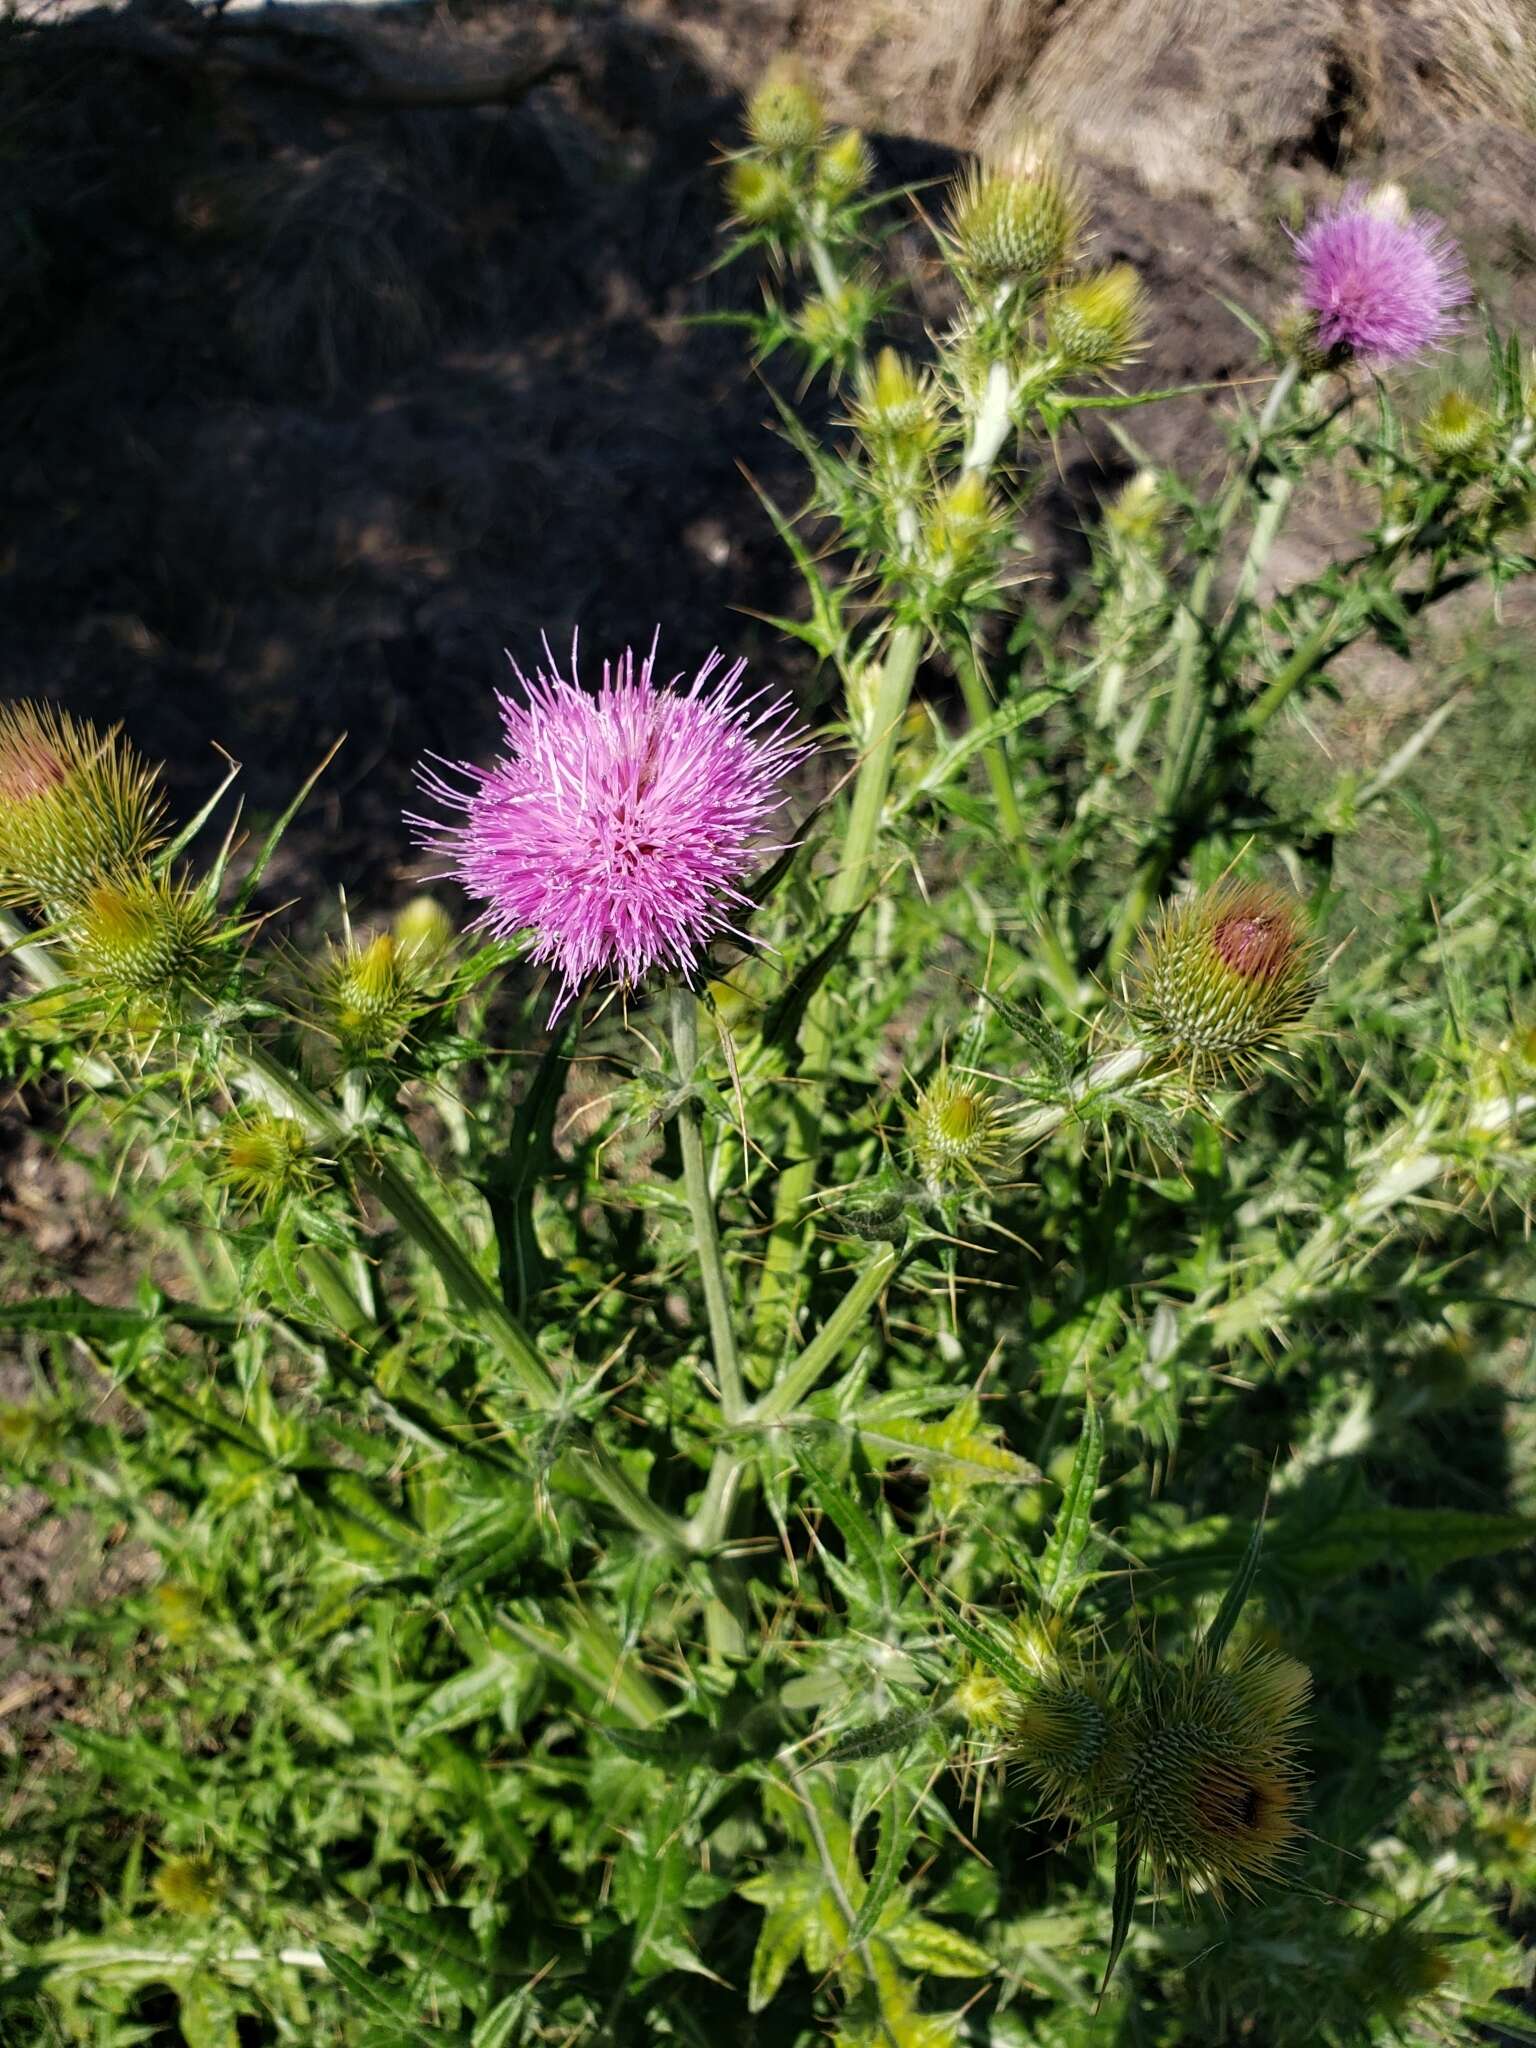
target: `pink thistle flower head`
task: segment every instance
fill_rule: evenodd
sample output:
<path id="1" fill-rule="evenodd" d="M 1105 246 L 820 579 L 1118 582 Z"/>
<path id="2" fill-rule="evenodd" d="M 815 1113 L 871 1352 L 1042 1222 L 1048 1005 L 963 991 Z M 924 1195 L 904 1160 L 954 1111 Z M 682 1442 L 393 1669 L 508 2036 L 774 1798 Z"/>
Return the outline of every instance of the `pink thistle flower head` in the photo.
<path id="1" fill-rule="evenodd" d="M 1392 187 L 1374 194 L 1355 184 L 1335 204 L 1320 211 L 1296 240 L 1301 299 L 1316 317 L 1318 341 L 1325 350 L 1343 349 L 1373 368 L 1408 361 L 1448 339 L 1458 326 L 1456 312 L 1472 295 L 1459 249 L 1436 217 L 1411 211 Z"/>
<path id="2" fill-rule="evenodd" d="M 498 937 L 531 932 L 530 959 L 554 966 L 562 980 L 555 1017 L 589 978 L 604 973 L 628 989 L 658 969 L 691 979 L 709 942 L 725 932 L 741 939 L 737 921 L 752 905 L 741 885 L 764 855 L 782 849 L 762 843 L 764 827 L 785 803 L 789 773 L 808 751 L 794 724 L 789 699 L 742 692 L 743 660 L 723 669 L 720 653 L 711 653 L 687 689 L 656 684 L 656 644 L 637 669 L 631 650 L 605 667 L 596 695 L 578 686 L 575 642 L 567 680 L 544 643 L 549 666 L 529 681 L 513 662 L 521 697 L 499 696 L 507 753 L 486 770 L 456 763 L 464 788 L 429 767 L 418 772 L 423 786 L 454 816 L 411 819 L 425 848 L 448 857 L 447 872 L 484 906 L 475 924 Z"/>

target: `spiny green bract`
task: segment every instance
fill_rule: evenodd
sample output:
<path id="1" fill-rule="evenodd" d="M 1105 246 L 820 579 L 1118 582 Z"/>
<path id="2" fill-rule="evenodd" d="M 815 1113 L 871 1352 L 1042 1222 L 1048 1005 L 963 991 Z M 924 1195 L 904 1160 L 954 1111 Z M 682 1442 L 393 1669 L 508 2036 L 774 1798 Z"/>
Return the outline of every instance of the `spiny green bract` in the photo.
<path id="1" fill-rule="evenodd" d="M 977 1078 L 951 1070 L 945 1063 L 926 1086 L 919 1089 L 907 1112 L 907 1137 L 917 1169 L 929 1182 L 939 1186 L 958 1184 L 982 1185 L 1000 1167 L 1008 1147 L 1007 1119 L 992 1088 Z"/>
<path id="2" fill-rule="evenodd" d="M 68 928 L 70 963 L 77 977 L 105 995 L 117 997 L 158 997 L 198 985 L 210 968 L 220 935 L 218 916 L 204 891 L 166 876 L 147 872 L 102 880 L 90 886 Z"/>
<path id="3" fill-rule="evenodd" d="M 777 62 L 747 102 L 745 119 L 748 136 L 760 148 L 773 154 L 812 149 L 822 140 L 826 129 L 826 116 L 822 101 L 798 64 L 788 59 Z"/>
<path id="4" fill-rule="evenodd" d="M 324 1169 L 316 1159 L 305 1128 L 293 1118 L 279 1115 L 265 1108 L 256 1108 L 228 1118 L 217 1134 L 218 1177 L 231 1191 L 238 1203 L 269 1211 L 290 1196 L 312 1193 L 324 1178 Z"/>
<path id="5" fill-rule="evenodd" d="M 140 869 L 159 843 L 164 803 L 158 776 L 116 732 L 105 733 L 52 707 L 21 703 L 0 708 L 0 900 L 58 916 L 80 905 L 92 887 L 111 875 Z"/>

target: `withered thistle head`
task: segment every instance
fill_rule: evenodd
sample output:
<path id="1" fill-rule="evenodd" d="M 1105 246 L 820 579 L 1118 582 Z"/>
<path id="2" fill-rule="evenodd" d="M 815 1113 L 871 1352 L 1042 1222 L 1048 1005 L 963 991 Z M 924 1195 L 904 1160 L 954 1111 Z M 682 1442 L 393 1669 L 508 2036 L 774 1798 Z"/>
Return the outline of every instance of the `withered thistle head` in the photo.
<path id="1" fill-rule="evenodd" d="M 948 224 L 956 267 L 970 284 L 981 289 L 1034 284 L 1062 269 L 1076 253 L 1085 225 L 1085 210 L 1073 179 L 1043 138 L 1026 135 L 1010 155 L 997 163 L 976 166 L 959 182 L 951 201 Z"/>
<path id="2" fill-rule="evenodd" d="M 1139 1659 L 1117 1729 L 1110 1776 L 1113 1814 L 1161 1880 L 1220 1896 L 1229 1891 L 1252 1893 L 1298 1846 L 1302 1777 L 1294 1750 L 1306 1685 L 1301 1666 L 1260 1655 L 1176 1669 L 1147 1656 Z"/>
<path id="3" fill-rule="evenodd" d="M 208 985 L 227 935 L 206 892 L 170 876 L 142 870 L 93 882 L 66 925 L 70 959 L 75 977 L 110 998 L 162 998 Z"/>
<path id="4" fill-rule="evenodd" d="M 1282 1049 L 1310 1012 L 1319 990 L 1316 946 L 1303 926 L 1301 906 L 1295 899 L 1263 883 L 1227 881 L 1163 908 L 1145 935 L 1131 996 L 1132 1013 L 1154 1049 L 1186 1068 L 1197 1082 L 1209 1082 L 1224 1072 L 1246 1073 L 1266 1054 Z"/>
<path id="5" fill-rule="evenodd" d="M 1006 1156 L 1008 1137 L 1006 1119 L 991 1088 L 971 1075 L 953 1072 L 946 1063 L 916 1096 L 906 1115 L 908 1141 L 918 1171 L 933 1186 L 983 1185 Z"/>
<path id="6" fill-rule="evenodd" d="M 316 1158 L 302 1124 L 258 1106 L 227 1118 L 217 1134 L 218 1167 L 216 1176 L 245 1207 L 271 1212 L 288 1197 L 311 1194 L 323 1179 L 323 1168 Z"/>
<path id="7" fill-rule="evenodd" d="M 800 65 L 791 58 L 776 60 L 746 104 L 745 124 L 751 141 L 761 149 L 774 154 L 815 148 L 827 131 L 824 105 Z"/>
<path id="8" fill-rule="evenodd" d="M 1046 310 L 1046 327 L 1051 348 L 1073 370 L 1107 373 L 1127 365 L 1140 345 L 1144 315 L 1143 293 L 1137 273 L 1130 265 L 1121 263 L 1079 279 L 1061 289 L 1051 299 Z"/>
<path id="9" fill-rule="evenodd" d="M 55 916 L 80 904 L 93 885 L 112 873 L 140 868 L 160 842 L 164 801 L 156 774 L 116 732 L 101 734 L 94 727 L 52 707 L 23 702 L 0 708 L 0 900 Z"/>

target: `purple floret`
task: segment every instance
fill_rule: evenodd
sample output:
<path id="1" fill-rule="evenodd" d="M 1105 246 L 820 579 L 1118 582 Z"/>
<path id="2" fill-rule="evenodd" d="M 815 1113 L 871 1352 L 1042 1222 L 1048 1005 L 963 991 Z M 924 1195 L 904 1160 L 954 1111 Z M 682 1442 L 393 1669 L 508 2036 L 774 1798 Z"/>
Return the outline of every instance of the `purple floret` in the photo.
<path id="1" fill-rule="evenodd" d="M 1457 328 L 1456 310 L 1470 298 L 1470 286 L 1460 252 L 1441 222 L 1427 214 L 1404 214 L 1371 206 L 1363 187 L 1351 187 L 1339 202 L 1319 213 L 1296 241 L 1302 298 L 1317 317 L 1318 338 L 1324 349 L 1343 347 L 1371 368 L 1411 360 L 1446 340 Z"/>
<path id="2" fill-rule="evenodd" d="M 637 673 L 632 651 L 605 665 L 596 695 L 577 686 L 575 644 L 567 681 L 550 655 L 531 683 L 513 663 L 521 697 L 499 695 L 507 753 L 487 770 L 457 763 L 466 789 L 428 767 L 419 772 L 424 788 L 459 817 L 450 820 L 413 818 L 421 845 L 447 858 L 447 872 L 484 905 L 476 924 L 496 936 L 531 933 L 530 959 L 554 966 L 563 981 L 555 1015 L 592 976 L 612 977 L 628 989 L 657 969 L 693 978 L 706 946 L 751 907 L 740 885 L 773 847 L 763 844 L 763 828 L 785 803 L 789 773 L 807 752 L 788 699 L 741 692 L 742 660 L 721 671 L 722 656 L 712 652 L 686 690 L 656 684 L 655 643 Z"/>

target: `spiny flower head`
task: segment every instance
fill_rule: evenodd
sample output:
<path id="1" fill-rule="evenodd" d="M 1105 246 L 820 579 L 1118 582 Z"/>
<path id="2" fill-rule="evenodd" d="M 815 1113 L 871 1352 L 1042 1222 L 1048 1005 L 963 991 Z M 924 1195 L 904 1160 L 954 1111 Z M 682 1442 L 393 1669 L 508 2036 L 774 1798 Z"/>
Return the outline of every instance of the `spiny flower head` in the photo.
<path id="1" fill-rule="evenodd" d="M 1452 1967 L 1449 1948 L 1442 1939 L 1404 1918 L 1360 1940 L 1354 1978 L 1363 2004 L 1388 2019 L 1400 2019 L 1413 2007 L 1433 1997 L 1447 1983 Z"/>
<path id="2" fill-rule="evenodd" d="M 208 1918 L 218 1909 L 223 1889 L 216 1866 L 209 1857 L 198 1855 L 177 1855 L 162 1861 L 153 1878 L 152 1888 L 159 1904 L 168 1912 L 190 1918 Z"/>
<path id="3" fill-rule="evenodd" d="M 218 1164 L 217 1177 L 246 1206 L 271 1212 L 288 1196 L 308 1194 L 319 1184 L 322 1175 L 303 1126 L 294 1119 L 275 1114 L 264 1108 L 255 1108 L 228 1118 L 217 1134 Z"/>
<path id="4" fill-rule="evenodd" d="M 1267 884 L 1228 881 L 1163 909 L 1145 937 L 1131 1008 L 1153 1046 L 1204 1082 L 1227 1070 L 1242 1073 L 1262 1055 L 1283 1046 L 1309 1013 L 1318 992 L 1315 947 L 1303 928 L 1299 904 Z"/>
<path id="5" fill-rule="evenodd" d="M 1411 212 L 1395 189 L 1373 195 L 1358 185 L 1350 187 L 1338 202 L 1321 210 L 1296 240 L 1300 298 L 1316 319 L 1318 343 L 1378 368 L 1414 359 L 1446 340 L 1457 328 L 1456 312 L 1470 298 L 1470 285 L 1460 252 L 1441 223 L 1431 215 Z"/>
<path id="6" fill-rule="evenodd" d="M 894 444 L 910 446 L 917 453 L 930 452 L 942 436 L 943 417 L 932 379 L 911 367 L 893 348 L 884 347 L 871 366 L 860 370 L 855 402 L 851 408 L 850 422 L 868 447 L 882 453 Z"/>
<path id="7" fill-rule="evenodd" d="M 1427 412 L 1418 427 L 1418 442 L 1427 460 L 1436 469 L 1454 476 L 1471 476 L 1487 466 L 1494 452 L 1497 428 L 1491 410 L 1462 389 L 1454 387 L 1444 392 Z"/>
<path id="8" fill-rule="evenodd" d="M 1045 315 L 1050 347 L 1074 370 L 1108 372 L 1126 365 L 1139 346 L 1144 311 L 1142 290 L 1137 273 L 1129 264 L 1118 264 L 1068 284 L 1051 299 Z"/>
<path id="9" fill-rule="evenodd" d="M 793 59 L 783 59 L 773 64 L 747 103 L 745 121 L 748 135 L 758 147 L 773 154 L 815 148 L 826 132 L 826 115 L 821 100 L 799 65 Z"/>
<path id="10" fill-rule="evenodd" d="M 1062 268 L 1075 252 L 1084 229 L 1085 211 L 1073 180 L 1042 137 L 1024 136 L 1010 155 L 995 164 L 975 167 L 957 186 L 949 211 L 949 228 L 958 267 L 967 280 L 983 289 L 1036 282 Z"/>
<path id="11" fill-rule="evenodd" d="M 721 672 L 721 656 L 711 654 L 686 690 L 656 684 L 655 646 L 637 669 L 630 651 L 605 669 L 596 695 L 578 688 L 574 645 L 569 681 L 550 663 L 531 682 L 515 668 L 523 699 L 500 698 L 508 754 L 487 771 L 463 765 L 467 792 L 428 769 L 421 777 L 430 794 L 462 815 L 453 823 L 416 819 L 425 846 L 448 859 L 449 871 L 484 907 L 476 923 L 498 936 L 530 932 L 532 960 L 553 965 L 563 982 L 556 1015 L 591 976 L 607 974 L 629 989 L 658 969 L 693 977 L 711 940 L 737 929 L 752 900 L 740 888 L 764 852 L 762 829 L 786 801 L 788 775 L 807 750 L 793 728 L 788 699 L 742 693 L 743 661 Z"/>
<path id="12" fill-rule="evenodd" d="M 222 939 L 215 910 L 205 892 L 166 875 L 145 870 L 101 879 L 90 886 L 68 927 L 72 964 L 78 977 L 109 995 L 120 997 L 162 997 L 205 982 Z"/>
<path id="13" fill-rule="evenodd" d="M 1224 1667 L 1198 1662 L 1190 1668 L 1167 1667 L 1149 1656 L 1139 1659 L 1115 1740 L 1115 1754 L 1108 1773 L 1114 1815 L 1160 1878 L 1220 1895 L 1228 1889 L 1248 1893 L 1297 1847 L 1301 1778 L 1294 1751 L 1301 1699 L 1294 1672 L 1269 1671 L 1260 1660 Z"/>
<path id="14" fill-rule="evenodd" d="M 79 904 L 93 884 L 112 872 L 141 867 L 158 844 L 164 803 L 156 773 L 115 733 L 105 733 L 54 708 L 24 702 L 0 708 L 0 900 L 57 914 Z"/>
<path id="15" fill-rule="evenodd" d="M 920 1089 L 906 1114 L 908 1140 L 918 1169 L 932 1185 L 984 1184 L 986 1175 L 998 1166 L 1006 1150 L 1007 1130 L 993 1090 L 970 1075 L 954 1073 L 945 1062 L 927 1086 Z"/>

